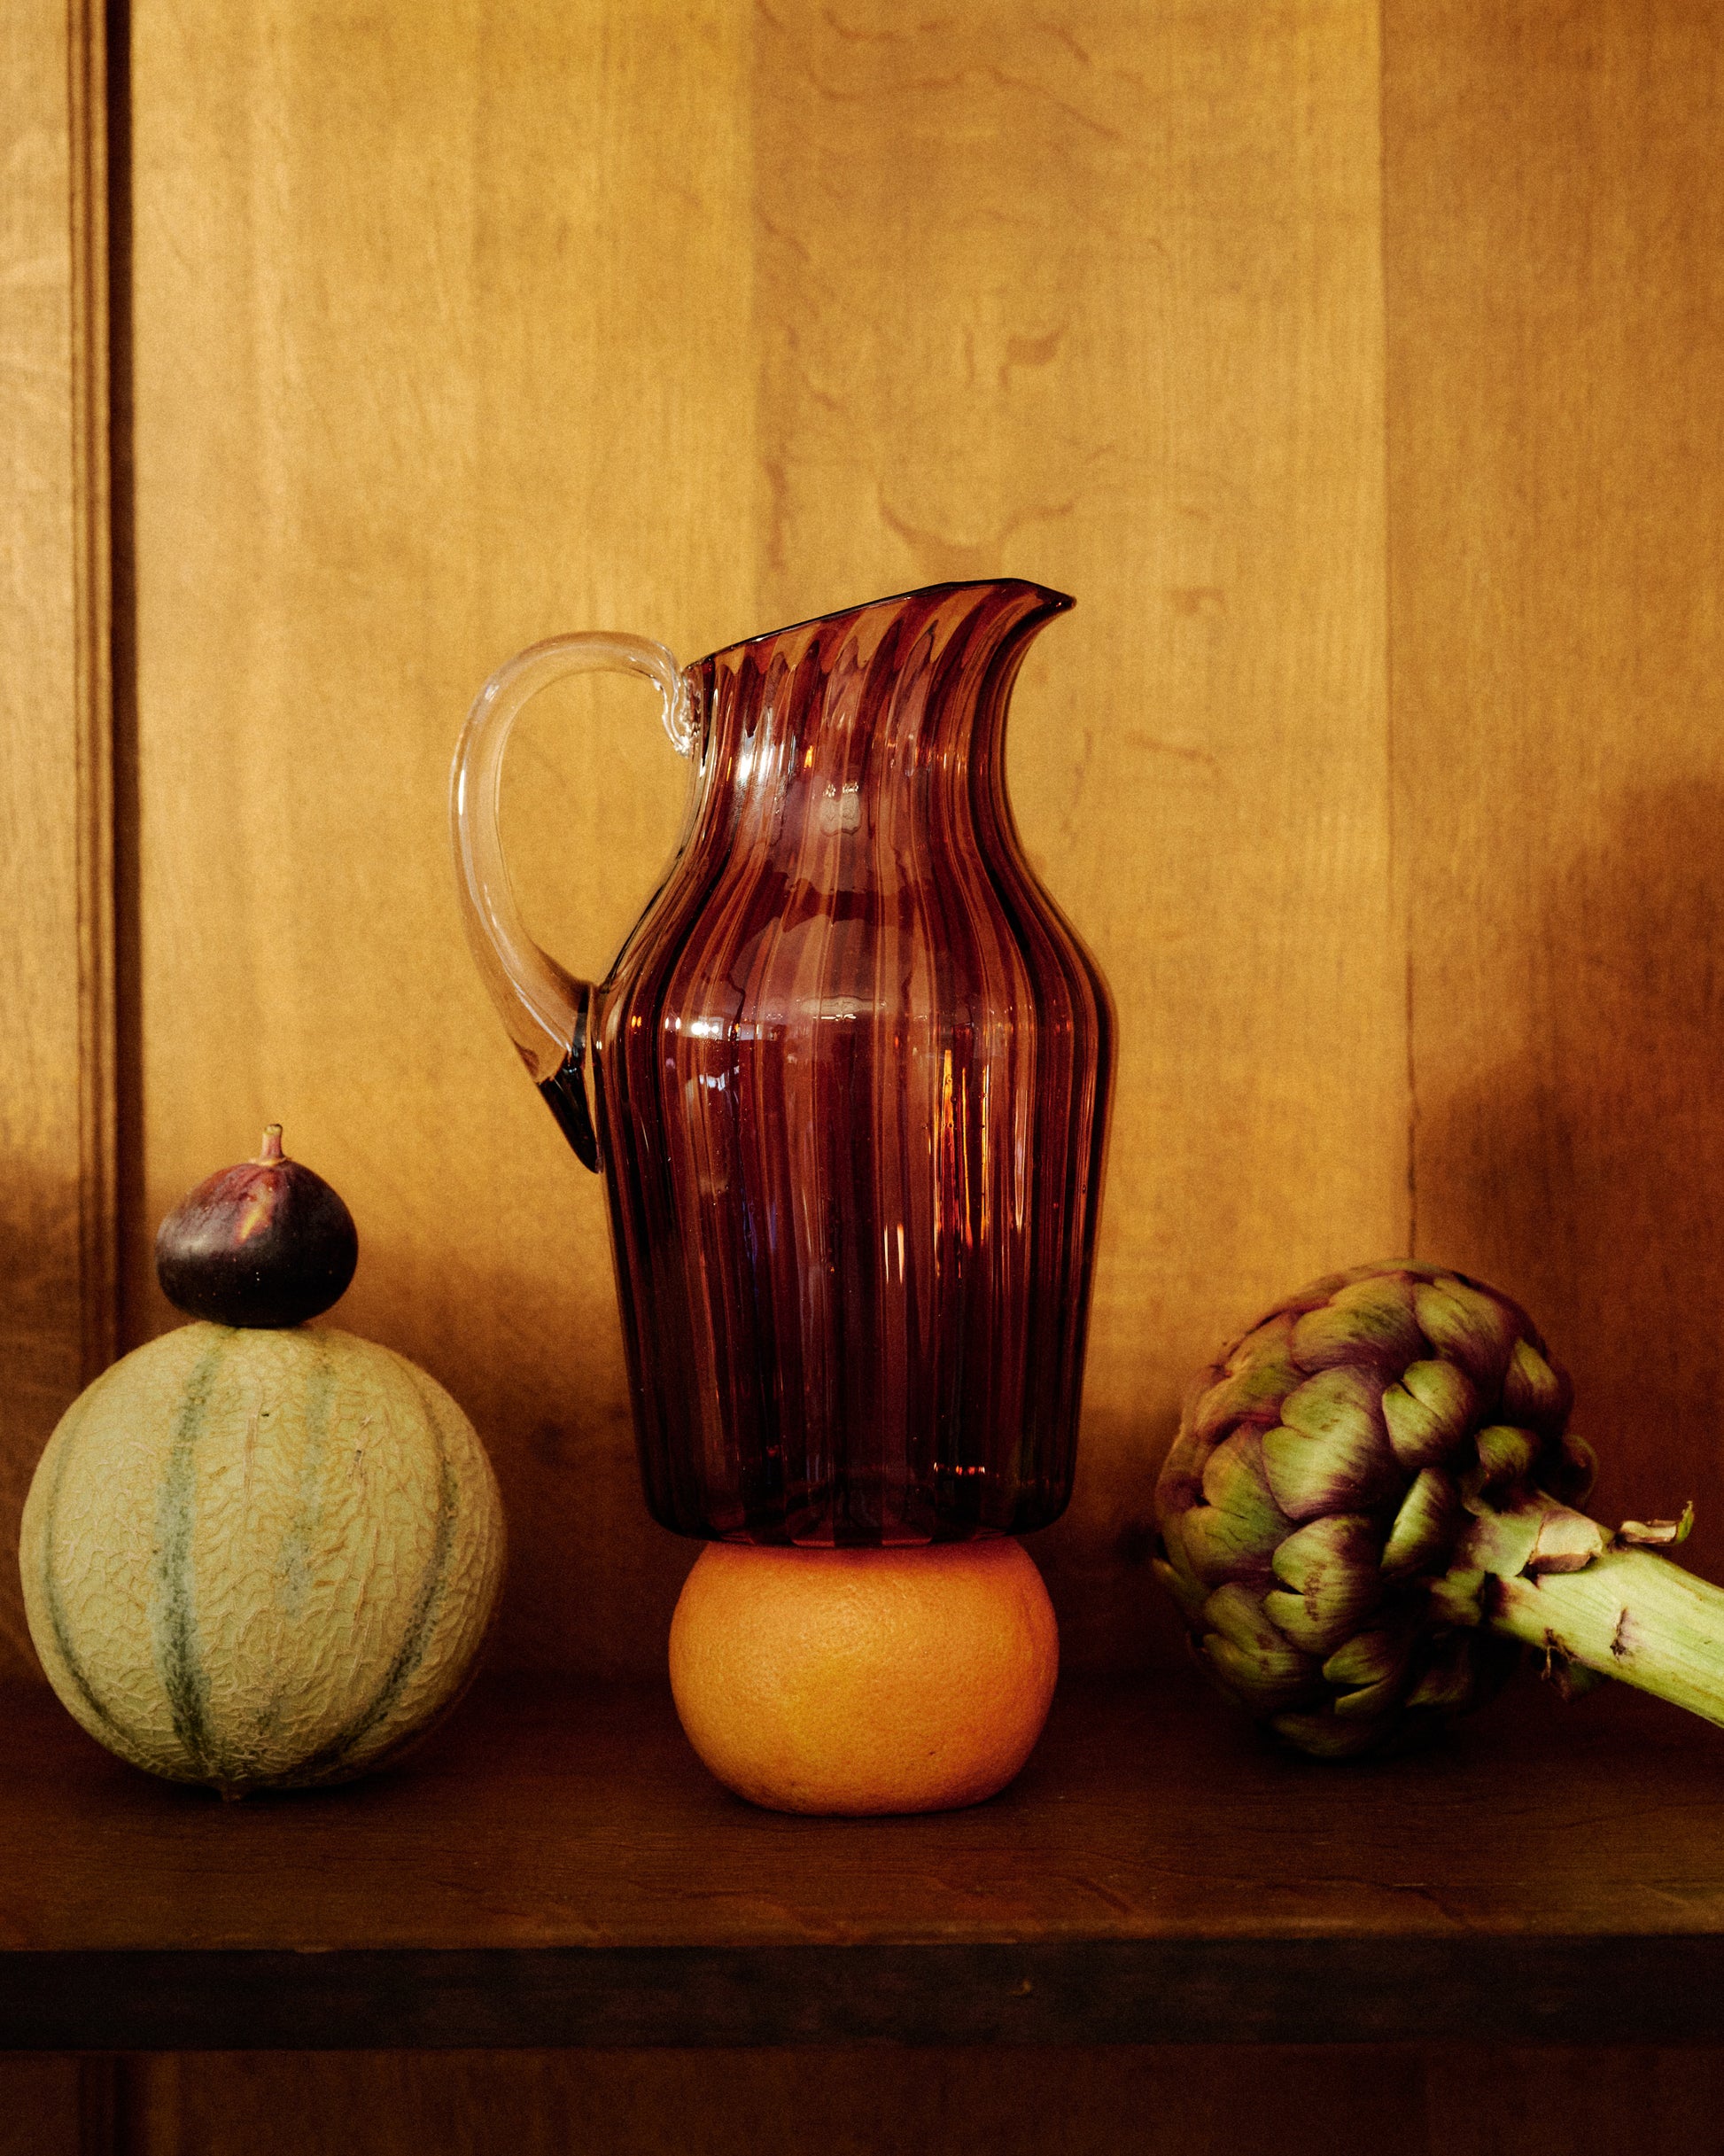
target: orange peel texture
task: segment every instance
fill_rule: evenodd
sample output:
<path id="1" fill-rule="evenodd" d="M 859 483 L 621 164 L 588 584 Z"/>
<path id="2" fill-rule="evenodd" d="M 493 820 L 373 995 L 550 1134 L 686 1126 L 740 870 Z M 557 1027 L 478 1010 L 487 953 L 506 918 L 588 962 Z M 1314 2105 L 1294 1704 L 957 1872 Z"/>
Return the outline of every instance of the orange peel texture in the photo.
<path id="1" fill-rule="evenodd" d="M 846 1549 L 708 1545 L 688 1576 L 671 1625 L 670 1674 L 679 1715 L 694 1749 L 720 1782 L 755 1803 L 786 1811 L 851 1816 L 951 1809 L 990 1798 L 1018 1774 L 1042 1732 L 1058 1675 L 1058 1638 L 1053 1611 L 1037 1566 L 1015 1541 L 1004 1537 L 918 1548 Z"/>

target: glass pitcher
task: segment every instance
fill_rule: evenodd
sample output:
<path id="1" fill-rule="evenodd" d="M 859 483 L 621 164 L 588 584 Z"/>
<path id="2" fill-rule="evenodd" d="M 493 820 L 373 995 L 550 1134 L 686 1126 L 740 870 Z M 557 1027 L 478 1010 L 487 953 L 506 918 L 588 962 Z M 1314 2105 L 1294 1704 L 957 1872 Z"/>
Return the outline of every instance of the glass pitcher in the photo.
<path id="1" fill-rule="evenodd" d="M 459 888 L 469 940 L 508 1031 L 580 1160 L 603 1176 L 641 1473 L 653 1517 L 678 1533 L 733 1541 L 871 1546 L 1026 1531 L 1052 1522 L 1070 1497 L 1115 1028 L 1105 979 L 1024 859 L 1006 792 L 1003 730 L 1009 692 L 1032 634 L 1071 600 L 1015 580 L 935 586 L 749 639 L 680 669 L 664 646 L 621 634 L 565 634 L 510 659 L 475 701 L 454 759 L 451 803 Z M 500 766 L 511 723 L 531 696 L 562 675 L 622 668 L 656 682 L 672 743 L 694 764 L 689 807 L 670 868 L 602 982 L 577 981 L 529 938 L 512 899 L 498 828 Z"/>

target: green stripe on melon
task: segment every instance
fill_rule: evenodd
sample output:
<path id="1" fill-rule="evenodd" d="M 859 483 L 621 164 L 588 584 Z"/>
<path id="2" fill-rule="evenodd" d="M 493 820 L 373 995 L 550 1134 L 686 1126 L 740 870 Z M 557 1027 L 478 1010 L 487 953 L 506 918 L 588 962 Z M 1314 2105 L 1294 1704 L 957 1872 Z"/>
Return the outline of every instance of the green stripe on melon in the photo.
<path id="1" fill-rule="evenodd" d="M 74 1717 L 110 1748 L 155 1773 L 231 1790 L 345 1779 L 380 1763 L 424 1731 L 459 1696 L 488 1628 L 501 1582 L 506 1537 L 493 1474 L 470 1424 L 445 1390 L 401 1357 L 330 1327 L 240 1331 L 200 1322 L 169 1334 L 116 1364 L 69 1409 L 44 1453 L 25 1509 L 20 1560 L 30 1630 L 51 1683 Z"/>

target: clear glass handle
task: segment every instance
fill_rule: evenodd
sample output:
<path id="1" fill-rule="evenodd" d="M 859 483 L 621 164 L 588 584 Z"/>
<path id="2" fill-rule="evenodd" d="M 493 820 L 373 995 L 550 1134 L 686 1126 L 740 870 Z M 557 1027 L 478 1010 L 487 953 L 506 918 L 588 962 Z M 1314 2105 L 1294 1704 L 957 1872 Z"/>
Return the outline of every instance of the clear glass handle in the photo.
<path id="1" fill-rule="evenodd" d="M 475 699 L 457 746 L 451 774 L 451 826 L 463 925 L 476 961 L 510 1038 L 580 1158 L 596 1169 L 597 1148 L 585 1081 L 585 1047 L 593 985 L 572 976 L 528 935 L 515 899 L 502 850 L 500 806 L 501 761 L 514 721 L 532 697 L 557 680 L 579 673 L 616 670 L 648 677 L 659 689 L 665 730 L 680 756 L 693 750 L 694 725 L 687 684 L 672 654 L 658 642 L 624 634 L 584 631 L 547 639 L 521 652 L 498 669 Z"/>

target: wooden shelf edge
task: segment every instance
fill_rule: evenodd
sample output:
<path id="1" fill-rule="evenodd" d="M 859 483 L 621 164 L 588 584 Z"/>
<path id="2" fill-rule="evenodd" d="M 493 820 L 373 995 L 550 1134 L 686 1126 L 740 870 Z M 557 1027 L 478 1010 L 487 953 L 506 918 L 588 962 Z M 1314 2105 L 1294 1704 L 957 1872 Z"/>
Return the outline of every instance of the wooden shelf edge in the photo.
<path id="1" fill-rule="evenodd" d="M 79 1734 L 47 1694 L 12 1692 L 0 1717 L 0 1840 L 9 1851 L 0 1926 L 1 2047 L 16 2051 L 386 2050 L 894 2045 L 1467 2043 L 1724 2045 L 1724 1735 L 1625 1695 L 1576 1720 L 1537 1696 L 1435 1755 L 1330 1771 L 1274 1752 L 1177 1685 L 1076 1688 L 1061 1698 L 1037 1758 L 994 1802 L 951 1814 L 877 1820 L 804 1820 L 755 1810 L 718 1788 L 686 1746 L 667 1696 L 518 1681 L 486 1686 L 420 1764 L 345 1788 L 232 1806 L 135 1774 Z"/>
<path id="2" fill-rule="evenodd" d="M 0 2049 L 17 2051 L 353 2050 L 896 2045 L 1494 2043 L 1532 2045 L 1724 2043 L 1724 1935 L 1685 1936 L 1099 1942 L 973 1946 L 463 1950 L 12 1952 L 0 1955 Z"/>

